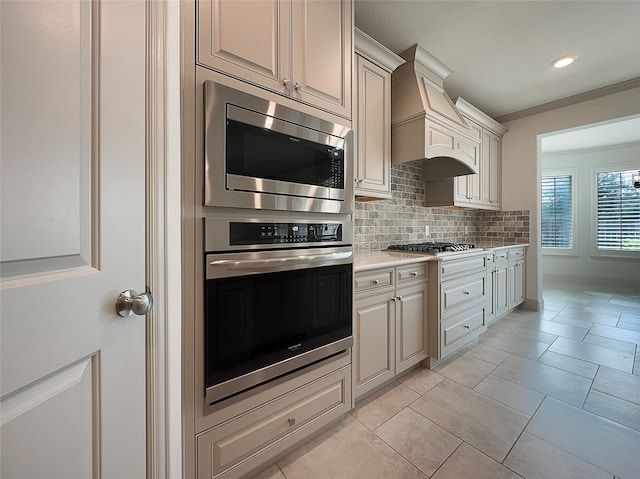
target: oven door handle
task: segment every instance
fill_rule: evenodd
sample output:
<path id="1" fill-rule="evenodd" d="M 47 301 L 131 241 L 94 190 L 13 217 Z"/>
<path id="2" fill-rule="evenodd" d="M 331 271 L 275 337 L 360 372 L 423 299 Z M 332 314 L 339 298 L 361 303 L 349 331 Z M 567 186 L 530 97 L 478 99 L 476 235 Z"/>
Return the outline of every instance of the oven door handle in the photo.
<path id="1" fill-rule="evenodd" d="M 311 267 L 323 264 L 338 262 L 351 258 L 353 254 L 352 250 L 345 252 L 338 252 L 310 255 L 289 256 L 276 258 L 235 259 L 226 259 L 216 260 L 209 262 L 209 266 L 216 267 L 221 267 L 222 269 L 238 271 L 252 271 L 256 272 L 267 271 L 277 271 L 295 268 L 296 266 L 301 267 Z"/>

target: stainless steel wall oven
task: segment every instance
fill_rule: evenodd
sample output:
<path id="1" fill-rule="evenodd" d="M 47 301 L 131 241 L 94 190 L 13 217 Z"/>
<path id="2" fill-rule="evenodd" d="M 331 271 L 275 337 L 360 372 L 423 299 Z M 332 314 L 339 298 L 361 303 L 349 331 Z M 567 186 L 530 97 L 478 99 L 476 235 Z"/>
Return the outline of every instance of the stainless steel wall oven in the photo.
<path id="1" fill-rule="evenodd" d="M 204 334 L 206 406 L 213 407 L 220 402 L 244 393 L 318 362 L 347 351 L 352 346 L 352 223 L 350 217 L 329 217 L 293 220 L 286 216 L 262 212 L 258 215 L 223 214 L 205 219 L 206 264 Z"/>

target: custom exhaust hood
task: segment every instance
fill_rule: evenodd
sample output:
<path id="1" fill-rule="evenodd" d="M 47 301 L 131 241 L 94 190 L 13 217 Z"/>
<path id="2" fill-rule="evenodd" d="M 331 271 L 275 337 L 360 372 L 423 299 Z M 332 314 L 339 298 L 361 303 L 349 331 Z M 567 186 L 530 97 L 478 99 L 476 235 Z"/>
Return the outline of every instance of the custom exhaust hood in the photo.
<path id="1" fill-rule="evenodd" d="M 423 177 L 425 181 L 434 180 L 478 173 L 474 151 L 479 143 L 479 139 L 471 135 L 467 123 L 443 88 L 444 80 L 452 71 L 418 44 L 399 55 L 407 61 L 392 73 L 392 160 L 394 164 L 422 159 Z"/>

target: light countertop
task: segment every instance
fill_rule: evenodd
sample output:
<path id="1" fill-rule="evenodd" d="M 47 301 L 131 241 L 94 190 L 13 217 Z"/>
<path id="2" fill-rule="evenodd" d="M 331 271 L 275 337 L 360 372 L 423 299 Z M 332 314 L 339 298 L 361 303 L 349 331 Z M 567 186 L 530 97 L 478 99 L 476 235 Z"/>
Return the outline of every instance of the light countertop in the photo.
<path id="1" fill-rule="evenodd" d="M 485 253 L 485 252 L 514 247 L 523 246 L 528 246 L 528 243 L 507 243 L 499 244 L 493 243 L 491 244 L 476 244 L 477 248 L 482 248 L 466 252 L 462 252 L 452 255 L 446 255 L 438 256 L 420 253 L 414 253 L 384 250 L 380 251 L 356 251 L 354 254 L 354 271 L 357 272 L 386 267 L 390 267 L 420 262 L 437 261 Z"/>
<path id="2" fill-rule="evenodd" d="M 390 266 L 395 266 L 420 262 L 433 261 L 438 259 L 436 256 L 418 253 L 407 253 L 383 250 L 381 251 L 356 251 L 354 254 L 354 271 L 362 271 Z"/>

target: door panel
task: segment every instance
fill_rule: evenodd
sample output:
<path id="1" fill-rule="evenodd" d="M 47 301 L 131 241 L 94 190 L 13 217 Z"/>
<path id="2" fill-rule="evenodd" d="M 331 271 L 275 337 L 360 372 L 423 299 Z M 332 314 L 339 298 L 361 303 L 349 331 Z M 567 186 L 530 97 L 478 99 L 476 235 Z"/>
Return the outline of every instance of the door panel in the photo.
<path id="1" fill-rule="evenodd" d="M 145 2 L 88 2 L 80 0 L 60 2 L 1 2 L 2 194 L 0 217 L 3 243 L 0 270 L 1 311 L 0 395 L 1 477 L 144 477 L 146 459 L 145 412 L 145 317 L 122 318 L 115 313 L 115 298 L 125 289 L 145 290 Z"/>
<path id="2" fill-rule="evenodd" d="M 98 381 L 92 375 L 93 358 L 88 358 L 78 364 L 55 373 L 50 377 L 22 391 L 8 402 L 3 402 L 3 421 L 7 421 L 2 427 L 1 443 L 2 449 L 2 476 L 9 478 L 34 478 L 41 477 L 67 479 L 73 477 L 92 477 L 92 446 L 96 440 L 92 427 L 93 421 L 98 419 L 98 405 L 94 402 L 92 392 Z M 65 431 L 65 441 L 60 440 L 59 431 Z"/>

